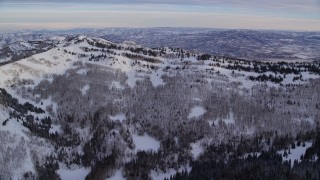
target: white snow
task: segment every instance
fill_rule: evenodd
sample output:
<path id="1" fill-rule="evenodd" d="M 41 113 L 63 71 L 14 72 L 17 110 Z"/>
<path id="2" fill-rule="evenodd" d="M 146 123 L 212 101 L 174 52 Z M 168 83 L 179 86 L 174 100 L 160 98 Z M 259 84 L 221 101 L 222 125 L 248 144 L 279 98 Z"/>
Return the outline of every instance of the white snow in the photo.
<path id="1" fill-rule="evenodd" d="M 194 143 L 192 143 L 190 144 L 192 149 L 191 148 L 191 152 L 193 156 L 194 160 L 198 159 L 198 158 L 203 152 L 204 151 L 202 145 L 201 147 L 201 143 L 202 142 L 198 141 Z"/>
<path id="2" fill-rule="evenodd" d="M 158 151 L 160 147 L 160 142 L 158 141 L 154 138 L 146 134 L 142 135 L 142 136 L 134 134 L 132 134 L 133 141 L 135 145 L 135 151 L 146 151 L 150 150 L 154 151 Z"/>
<path id="3" fill-rule="evenodd" d="M 258 157 L 262 154 L 259 152 L 251 152 L 253 153 L 248 153 L 244 154 L 241 158 L 247 158 L 249 155 Z"/>
<path id="4" fill-rule="evenodd" d="M 15 119 L 10 119 L 5 126 L 0 125 L 1 144 L 0 142 L 0 172 L 5 171 L 7 175 L 11 176 L 12 180 L 21 179 L 24 173 L 29 172 L 35 173 L 34 165 L 31 156 L 31 151 L 42 157 L 47 154 L 51 154 L 52 147 L 46 142 L 42 139 L 34 136 L 29 136 L 29 130 L 21 125 L 22 121 L 19 122 Z M 0 123 L 2 124 L 3 121 L 9 117 L 8 112 L 11 110 L 0 105 Z M 6 166 L 2 166 L 3 163 Z"/>
<path id="5" fill-rule="evenodd" d="M 0 62 L 6 62 L 11 60 L 12 58 L 12 56 L 8 56 L 10 57 L 6 57 L 0 58 Z"/>
<path id="6" fill-rule="evenodd" d="M 9 131 L 11 133 L 24 138 L 24 139 L 29 140 L 29 138 L 26 134 L 29 130 L 23 126 L 22 125 L 22 121 L 18 122 L 14 119 L 10 119 L 6 124 L 5 126 L 2 126 L 2 122 L 10 116 L 7 113 L 3 112 L 2 113 L 0 109 L 0 121 L 1 125 L 0 126 L 0 130 Z M 1 104 L 0 107 L 1 109 Z"/>
<path id="7" fill-rule="evenodd" d="M 282 155 L 282 157 L 283 161 L 287 161 L 291 160 L 291 167 L 293 167 L 295 159 L 296 160 L 299 162 L 301 162 L 300 157 L 305 154 L 306 150 L 307 149 L 312 146 L 312 143 L 310 142 L 305 142 L 305 147 L 302 146 L 302 142 L 300 146 L 297 146 L 297 143 L 294 144 L 296 144 L 295 149 L 292 149 L 290 146 L 290 155 L 288 149 L 286 151 L 288 155 L 284 157 L 284 151 L 286 150 L 281 150 L 277 152 L 278 154 Z M 249 155 L 252 155 L 257 154 L 255 155 L 259 156 L 262 154 L 258 152 L 255 153 L 249 153 L 244 155 L 243 158 L 245 158 Z"/>
<path id="8" fill-rule="evenodd" d="M 203 100 L 199 98 L 193 98 L 194 101 L 198 101 L 201 102 Z"/>
<path id="9" fill-rule="evenodd" d="M 50 129 L 49 132 L 49 133 L 53 133 L 57 132 L 58 133 L 62 132 L 61 127 L 61 125 L 60 124 L 56 125 L 54 125 L 52 124 Z"/>
<path id="10" fill-rule="evenodd" d="M 227 118 L 223 120 L 226 124 L 235 124 L 234 113 L 232 112 L 230 112 Z"/>
<path id="11" fill-rule="evenodd" d="M 73 56 L 69 54 L 63 54 L 55 48 L 47 51 L 39 54 L 34 55 L 31 57 L 17 61 L 17 62 L 12 63 L 2 66 L 0 70 L 0 85 L 3 87 L 9 87 L 12 85 L 17 85 L 15 81 L 24 79 L 27 80 L 31 79 L 35 82 L 33 85 L 29 85 L 30 87 L 35 86 L 45 77 L 49 77 L 53 74 L 63 74 L 69 69 L 73 67 L 73 62 L 77 57 Z M 59 57 L 57 55 L 61 54 Z M 69 59 L 69 61 L 66 60 Z"/>
<path id="12" fill-rule="evenodd" d="M 84 167 L 77 169 L 70 170 L 72 169 L 61 169 L 57 170 L 57 172 L 60 176 L 62 180 L 84 180 L 86 176 L 87 176 L 90 171 L 90 168 L 82 168 Z"/>
<path id="13" fill-rule="evenodd" d="M 82 75 L 86 75 L 88 71 L 87 69 L 81 69 L 76 72 L 77 73 Z"/>
<path id="14" fill-rule="evenodd" d="M 189 120 L 191 118 L 196 118 L 201 116 L 205 114 L 204 113 L 207 111 L 201 106 L 196 106 L 192 108 L 188 116 Z"/>
<path id="15" fill-rule="evenodd" d="M 41 101 L 39 102 L 42 102 L 42 106 L 41 103 L 39 103 L 36 105 L 38 106 L 45 110 L 46 109 L 48 108 L 46 107 L 51 107 L 54 114 L 55 113 L 57 112 L 58 104 L 52 100 L 52 96 L 49 96 L 48 99 L 41 99 Z M 48 116 L 45 114 L 44 114 L 44 115 Z M 20 103 L 20 100 L 19 101 Z"/>
<path id="16" fill-rule="evenodd" d="M 300 146 L 295 145 L 295 149 L 290 148 L 290 154 L 288 153 L 288 149 L 287 151 L 288 155 L 287 157 L 283 157 L 283 160 L 283 161 L 287 161 L 291 160 L 291 166 L 293 166 L 295 160 L 298 160 L 298 162 L 302 161 L 300 159 L 301 155 L 304 155 L 307 148 L 311 147 L 312 145 L 312 143 L 310 142 L 306 142 L 305 145 L 305 147 L 302 146 L 302 142 Z M 283 156 L 284 152 L 284 150 L 280 150 L 282 151 L 278 151 L 278 154 L 281 154 Z"/>
<path id="17" fill-rule="evenodd" d="M 121 43 L 121 47 L 122 46 L 126 48 L 131 47 L 133 47 L 138 48 L 143 46 L 137 44 L 136 42 L 132 41 L 123 41 L 125 42 Z"/>
<path id="18" fill-rule="evenodd" d="M 59 42 L 64 41 L 65 41 L 66 37 L 60 36 L 53 36 L 55 37 L 51 37 L 50 39 L 56 41 L 61 41 Z"/>
<path id="19" fill-rule="evenodd" d="M 136 72 L 132 71 L 128 71 L 130 72 L 126 72 L 128 77 L 127 82 L 127 83 L 132 89 L 135 85 L 137 80 L 141 79 L 137 77 L 136 76 Z"/>
<path id="20" fill-rule="evenodd" d="M 90 88 L 90 86 L 88 84 L 86 85 L 80 89 L 82 93 L 82 95 L 85 95 Z"/>
<path id="21" fill-rule="evenodd" d="M 124 89 L 126 88 L 119 83 L 121 82 L 116 81 L 112 81 L 111 86 L 112 87 L 114 87 L 118 89 Z"/>
<path id="22" fill-rule="evenodd" d="M 24 46 L 28 49 L 31 49 L 35 47 L 32 46 L 28 43 L 24 42 L 20 42 L 20 44 Z"/>
<path id="23" fill-rule="evenodd" d="M 126 119 L 126 118 L 125 114 L 119 113 L 121 114 L 118 114 L 114 116 L 109 115 L 109 118 L 114 121 L 119 120 L 121 122 Z"/>
<path id="24" fill-rule="evenodd" d="M 209 120 L 207 121 L 210 127 L 216 124 L 215 121 L 211 120 Z"/>
<path id="25" fill-rule="evenodd" d="M 161 74 L 163 73 L 152 72 L 154 73 L 150 74 L 150 79 L 152 83 L 153 86 L 156 87 L 161 85 L 165 85 L 165 83 L 161 77 Z M 159 72 L 161 72 L 160 70 Z"/>
<path id="26" fill-rule="evenodd" d="M 113 176 L 109 178 L 106 179 L 110 180 L 125 180 L 125 178 L 122 173 L 122 170 L 120 169 L 118 170 L 117 170 Z"/>

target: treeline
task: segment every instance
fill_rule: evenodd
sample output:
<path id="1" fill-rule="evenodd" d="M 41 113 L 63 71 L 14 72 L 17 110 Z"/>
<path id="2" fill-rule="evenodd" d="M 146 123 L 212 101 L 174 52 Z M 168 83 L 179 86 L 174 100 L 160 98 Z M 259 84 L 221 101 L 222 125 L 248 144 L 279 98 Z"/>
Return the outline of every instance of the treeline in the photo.
<path id="1" fill-rule="evenodd" d="M 26 114 L 28 111 L 38 113 L 36 114 L 41 114 L 46 112 L 43 109 L 36 107 L 28 102 L 24 103 L 25 104 L 20 104 L 17 99 L 11 96 L 5 89 L 1 88 L 0 89 L 0 103 L 5 106 L 10 107 L 18 112 L 22 114 Z"/>
<path id="2" fill-rule="evenodd" d="M 75 40 L 75 44 L 77 44 L 85 41 L 85 39 L 88 43 L 89 44 L 92 46 L 99 47 L 97 48 L 112 49 L 118 49 L 120 48 L 116 45 L 111 43 L 105 43 L 98 41 L 93 41 L 89 39 L 85 38 L 81 40 L 79 38 L 76 42 Z"/>
<path id="3" fill-rule="evenodd" d="M 40 120 L 37 117 L 37 121 L 32 115 L 29 115 L 25 117 L 25 121 L 24 119 L 22 125 L 26 127 L 32 132 L 36 134 L 41 137 L 48 138 L 56 137 L 57 135 L 58 134 L 52 133 L 49 132 L 49 131 L 51 127 L 52 121 L 50 117 L 47 117 Z"/>
<path id="4" fill-rule="evenodd" d="M 261 150 L 260 153 L 251 153 L 244 156 L 240 154 L 234 153 L 230 145 L 226 144 L 214 145 L 208 148 L 205 153 L 201 156 L 199 160 L 191 162 L 192 170 L 189 172 L 186 171 L 178 172 L 174 175 L 170 177 L 170 180 L 207 179 L 320 179 L 320 161 L 315 158 L 320 156 L 320 132 L 318 127 L 316 132 L 312 131 L 298 134 L 295 139 L 288 135 L 280 137 L 276 136 L 268 151 Z M 306 150 L 305 154 L 300 157 L 300 162 L 296 160 L 294 162 L 288 161 L 283 161 L 283 156 L 291 153 L 289 148 L 293 149 L 297 146 L 305 146 L 303 142 L 307 140 L 313 142 L 312 146 Z M 257 140 L 261 138 L 256 138 L 252 140 L 253 144 L 247 144 L 244 146 L 256 146 Z M 288 149 L 283 155 L 277 152 L 279 149 Z M 293 168 L 291 165 L 293 162 Z"/>
<path id="5" fill-rule="evenodd" d="M 210 60 L 215 62 L 219 62 L 215 65 L 231 70 L 237 70 L 242 71 L 253 72 L 261 74 L 262 73 L 271 72 L 275 74 L 295 74 L 297 75 L 302 73 L 300 72 L 306 72 L 308 71 L 313 73 L 320 74 L 320 63 L 315 61 L 311 62 L 296 62 L 294 63 L 281 61 L 283 62 L 278 62 L 274 63 L 257 61 L 252 61 L 241 59 L 239 59 L 221 56 L 213 56 L 209 54 L 202 54 L 197 56 L 197 60 L 201 61 L 202 60 Z"/>
<path id="6" fill-rule="evenodd" d="M 158 63 L 162 62 L 158 59 L 150 57 L 145 56 L 138 54 L 123 53 L 123 55 L 127 57 L 128 58 L 135 60 L 139 60 L 144 61 L 151 63 Z"/>
<path id="7" fill-rule="evenodd" d="M 132 52 L 133 53 L 141 54 L 155 57 L 159 54 L 156 52 L 156 51 L 148 49 L 145 49 L 141 47 L 136 48 L 132 47 L 131 46 L 128 50 Z"/>
<path id="8" fill-rule="evenodd" d="M 268 76 L 264 74 L 263 75 L 259 75 L 255 77 L 256 76 L 249 76 L 249 80 L 263 82 L 270 81 L 275 83 L 279 83 L 283 81 L 283 78 L 280 76 L 274 76 L 271 74 Z"/>

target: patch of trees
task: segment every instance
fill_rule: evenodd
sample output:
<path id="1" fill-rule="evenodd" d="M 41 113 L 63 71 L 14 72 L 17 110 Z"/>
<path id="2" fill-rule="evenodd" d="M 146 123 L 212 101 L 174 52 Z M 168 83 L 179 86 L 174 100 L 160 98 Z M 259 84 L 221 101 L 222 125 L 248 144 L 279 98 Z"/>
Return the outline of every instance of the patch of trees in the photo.
<path id="1" fill-rule="evenodd" d="M 320 153 L 320 132 L 318 127 L 316 131 L 309 131 L 305 133 L 300 133 L 296 136 L 297 146 L 304 146 L 304 140 L 314 140 L 313 146 L 307 149 L 305 155 L 300 157 L 301 162 L 295 160 L 291 168 L 291 161 L 283 161 L 281 154 L 277 153 L 278 150 L 283 149 L 287 149 L 288 147 L 295 148 L 289 144 L 295 140 L 290 135 L 280 136 L 276 135 L 273 139 L 273 144 L 269 146 L 269 150 L 265 151 L 261 150 L 261 154 L 253 153 L 244 156 L 241 154 L 234 154 L 232 149 L 226 148 L 229 145 L 219 145 L 210 146 L 202 156 L 197 160 L 191 162 L 192 170 L 189 172 L 185 171 L 179 172 L 169 178 L 181 180 L 190 179 L 319 179 L 320 164 L 320 160 L 315 161 L 315 157 L 319 157 Z M 255 144 L 243 144 L 243 146 L 255 146 Z M 252 139 L 252 142 L 256 142 L 257 138 L 256 140 Z"/>
<path id="2" fill-rule="evenodd" d="M 239 158 L 234 156 L 230 156 L 228 160 L 218 160 L 210 158 L 203 160 L 196 161 L 192 163 L 192 169 L 190 173 L 184 172 L 178 173 L 170 178 L 173 179 L 275 179 L 283 179 L 296 177 L 294 173 L 285 174 L 289 171 L 290 172 L 290 163 L 282 163 L 282 159 L 281 155 L 279 155 L 273 150 L 268 151 L 264 152 L 258 157 L 255 155 L 250 155 L 246 158 Z"/>
<path id="3" fill-rule="evenodd" d="M 50 134 L 49 131 L 51 127 L 52 121 L 50 117 L 46 117 L 46 118 L 40 120 L 40 121 L 35 119 L 34 116 L 30 115 L 27 115 L 24 120 L 22 125 L 26 127 L 32 132 L 40 136 L 41 137 L 48 138 L 51 136 L 56 136 L 54 133 Z"/>
<path id="4" fill-rule="evenodd" d="M 254 81 L 264 82 L 269 81 L 276 83 L 279 83 L 283 81 L 283 78 L 280 76 L 274 76 L 271 74 L 268 76 L 264 74 L 263 75 L 259 75 L 255 77 L 256 76 L 249 76 L 249 80 Z"/>
<path id="5" fill-rule="evenodd" d="M 181 141 L 182 145 L 176 143 L 173 137 L 169 138 L 165 138 L 161 143 L 161 147 L 158 152 L 150 151 L 139 151 L 134 159 L 129 162 L 125 164 L 124 168 L 125 176 L 129 179 L 151 179 L 149 176 L 151 170 L 166 172 L 167 169 L 172 168 L 176 169 L 190 162 L 192 158 L 189 154 L 189 143 L 186 148 Z M 181 138 L 182 142 L 184 138 Z"/>
<path id="6" fill-rule="evenodd" d="M 99 47 L 97 48 L 110 49 L 119 49 L 119 47 L 117 45 L 109 43 L 109 44 L 104 43 L 102 42 L 92 41 L 88 41 L 88 43 L 92 46 Z"/>
<path id="7" fill-rule="evenodd" d="M 90 120 L 90 130 L 93 134 L 92 138 L 83 143 L 83 154 L 81 158 L 82 165 L 86 167 L 91 167 L 91 173 L 85 179 L 103 179 L 111 174 L 111 173 L 123 159 L 125 155 L 126 148 L 130 141 L 126 137 L 127 132 L 123 127 L 116 123 L 112 121 L 107 121 L 106 119 L 102 118 L 99 112 L 96 112 Z"/>
<path id="8" fill-rule="evenodd" d="M 98 55 L 96 56 L 92 54 L 91 55 L 89 59 L 89 61 L 100 61 L 102 59 L 106 59 L 107 57 L 107 55 L 105 54 Z"/>
<path id="9" fill-rule="evenodd" d="M 209 60 L 211 57 L 211 55 L 207 54 L 203 54 L 199 56 L 196 58 L 199 60 Z"/>
<path id="10" fill-rule="evenodd" d="M 72 54 L 70 55 L 76 55 L 76 53 L 75 52 L 67 51 L 65 48 L 64 53 Z"/>
<path id="11" fill-rule="evenodd" d="M 28 102 L 27 102 L 23 104 L 23 109 L 28 110 L 26 111 L 34 112 L 38 114 L 42 114 L 46 112 L 42 109 L 38 107 L 36 107 L 32 104 Z"/>
<path id="12" fill-rule="evenodd" d="M 83 50 L 86 52 L 95 52 L 102 51 L 96 48 L 93 48 L 83 47 Z"/>
<path id="13" fill-rule="evenodd" d="M 61 179 L 59 175 L 55 172 L 59 169 L 59 165 L 58 162 L 53 159 L 54 158 L 47 157 L 45 162 L 42 166 L 37 160 L 35 168 L 37 173 L 37 179 L 46 179 L 55 180 L 59 180 Z"/>
<path id="14" fill-rule="evenodd" d="M 141 47 L 138 48 L 130 47 L 128 50 L 133 53 L 141 54 L 155 57 L 158 55 L 157 51 L 149 49 L 145 49 Z"/>
<path id="15" fill-rule="evenodd" d="M 316 157 L 320 157 L 320 130 L 318 124 L 317 126 L 316 135 L 315 140 L 311 147 L 309 147 L 306 151 L 305 155 L 301 158 L 304 160 L 308 162 L 312 162 L 315 158 Z M 319 162 L 320 165 L 319 159 L 317 162 Z"/>
<path id="16" fill-rule="evenodd" d="M 302 78 L 302 74 L 299 76 L 297 76 L 293 77 L 293 82 L 297 80 L 302 80 L 300 81 L 304 80 Z"/>
<path id="17" fill-rule="evenodd" d="M 192 169 L 190 173 L 185 171 L 179 172 L 169 179 L 237 179 L 318 179 L 318 173 L 320 169 L 320 165 L 319 162 L 304 162 L 298 163 L 296 160 L 292 169 L 290 161 L 282 161 L 282 156 L 275 151 L 273 148 L 268 151 L 263 151 L 258 157 L 256 154 L 252 155 L 249 155 L 245 158 L 241 158 L 231 155 L 227 160 L 223 160 L 209 159 L 196 161 L 192 163 Z"/>
<path id="18" fill-rule="evenodd" d="M 2 125 L 5 126 L 9 120 L 10 119 L 5 119 L 7 120 L 3 121 Z"/>
<path id="19" fill-rule="evenodd" d="M 304 72 L 308 71 L 316 74 L 320 74 L 320 64 L 317 62 L 294 62 L 296 63 L 288 62 L 278 62 L 274 63 L 257 61 L 252 61 L 227 57 L 223 57 L 216 56 L 210 57 L 210 55 L 204 54 L 198 56 L 198 60 L 211 60 L 222 64 L 221 66 L 227 69 L 251 72 L 252 71 L 260 74 L 262 73 L 271 72 L 275 74 L 282 74 L 280 75 L 293 74 L 298 75 Z M 228 63 L 227 66 L 223 64 Z"/>
<path id="20" fill-rule="evenodd" d="M 264 73 L 269 71 L 274 73 L 277 74 L 277 73 L 284 74 L 300 74 L 301 72 L 308 71 L 318 74 L 320 74 L 320 65 L 316 62 L 299 62 L 293 63 L 283 62 L 273 63 L 265 62 L 267 63 L 261 62 L 254 62 L 253 66 L 255 67 L 253 68 L 256 73 Z"/>
<path id="21" fill-rule="evenodd" d="M 92 180 L 101 179 L 105 179 L 109 171 L 110 171 L 116 167 L 115 162 L 116 164 L 116 152 L 108 156 L 101 159 L 101 160 L 96 161 L 92 167 L 91 165 L 91 170 L 89 174 L 86 176 L 85 180 Z"/>
<path id="22" fill-rule="evenodd" d="M 251 67 L 249 66 L 239 65 L 241 64 L 236 63 L 232 65 L 230 64 L 229 64 L 224 68 L 232 70 L 246 71 L 249 72 L 251 71 Z"/>
<path id="23" fill-rule="evenodd" d="M 125 176 L 129 179 L 152 179 L 149 177 L 150 171 L 150 170 L 155 169 L 159 169 L 166 170 L 167 167 L 166 167 L 160 154 L 158 153 L 141 151 L 139 152 L 138 152 L 135 159 L 125 164 Z M 162 168 L 157 166 L 162 166 Z"/>
<path id="24" fill-rule="evenodd" d="M 18 100 L 10 95 L 5 89 L 1 88 L 0 89 L 0 103 L 5 106 L 10 107 L 16 111 L 22 114 L 26 114 L 28 111 L 38 113 L 36 114 L 41 114 L 45 112 L 43 109 L 36 107 L 27 101 L 24 105 L 20 104 Z"/>
<path id="25" fill-rule="evenodd" d="M 309 70 L 311 72 L 313 72 L 317 74 L 320 74 L 320 64 L 309 64 L 306 66 L 304 67 Z"/>
<path id="26" fill-rule="evenodd" d="M 141 55 L 139 54 L 123 53 L 123 55 L 129 58 L 134 60 L 138 60 L 145 61 L 151 63 L 160 63 L 161 61 L 159 59 L 146 56 Z"/>

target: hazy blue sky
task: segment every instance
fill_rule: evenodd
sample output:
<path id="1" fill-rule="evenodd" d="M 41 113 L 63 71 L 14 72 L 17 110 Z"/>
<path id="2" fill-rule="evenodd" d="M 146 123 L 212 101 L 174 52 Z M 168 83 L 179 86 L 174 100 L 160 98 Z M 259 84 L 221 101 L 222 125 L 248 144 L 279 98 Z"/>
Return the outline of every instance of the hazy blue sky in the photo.
<path id="1" fill-rule="evenodd" d="M 140 0 L 92 0 L 94 1 L 77 0 L 0 0 L 0 29 L 46 29 L 44 28 L 64 29 L 82 27 L 198 27 L 221 28 L 260 29 L 310 30 L 315 30 L 320 31 L 320 0 L 253 0 L 249 1 L 241 0 Z"/>

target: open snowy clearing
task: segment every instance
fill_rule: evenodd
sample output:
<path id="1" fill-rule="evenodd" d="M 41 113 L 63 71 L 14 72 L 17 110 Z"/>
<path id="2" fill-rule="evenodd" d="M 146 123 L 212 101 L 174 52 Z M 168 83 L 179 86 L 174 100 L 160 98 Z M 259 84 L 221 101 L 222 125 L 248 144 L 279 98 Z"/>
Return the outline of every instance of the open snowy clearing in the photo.
<path id="1" fill-rule="evenodd" d="M 80 89 L 80 90 L 83 96 L 84 95 L 85 95 L 90 88 L 90 86 L 88 85 L 86 85 Z"/>
<path id="2" fill-rule="evenodd" d="M 146 134 L 145 134 L 141 136 L 134 134 L 132 134 L 133 141 L 136 147 L 135 146 L 135 151 L 147 151 L 151 150 L 154 151 L 158 151 L 160 147 L 160 142 L 158 141 L 154 138 Z"/>
<path id="3" fill-rule="evenodd" d="M 126 118 L 125 114 L 119 113 L 121 114 L 118 114 L 114 116 L 109 115 L 109 118 L 114 121 L 119 120 L 121 122 L 126 119 Z"/>
<path id="4" fill-rule="evenodd" d="M 57 170 L 57 172 L 60 176 L 62 180 L 84 180 L 85 178 L 88 174 L 90 172 L 90 168 L 81 168 L 77 169 L 72 169 L 74 170 L 68 169 L 61 169 Z"/>
<path id="5" fill-rule="evenodd" d="M 106 179 L 108 180 L 126 180 L 126 178 L 124 177 L 121 169 L 117 170 L 113 176 L 109 178 Z"/>
<path id="6" fill-rule="evenodd" d="M 204 150 L 202 146 L 201 147 L 201 143 L 202 142 L 198 141 L 194 143 L 189 144 L 191 145 L 191 153 L 193 156 L 194 160 L 198 159 L 198 157 L 202 154 Z"/>
<path id="7" fill-rule="evenodd" d="M 112 81 L 111 86 L 111 87 L 115 87 L 115 88 L 123 90 L 121 89 L 125 89 L 125 87 L 124 86 L 119 83 L 121 82 L 116 81 Z"/>
<path id="8" fill-rule="evenodd" d="M 196 106 L 192 108 L 188 116 L 189 119 L 194 118 L 201 117 L 199 116 L 205 115 L 203 114 L 207 111 L 202 107 L 200 106 Z"/>
<path id="9" fill-rule="evenodd" d="M 235 124 L 234 113 L 232 112 L 230 112 L 228 116 L 228 117 L 223 120 L 227 125 L 230 124 Z"/>
<path id="10" fill-rule="evenodd" d="M 305 147 L 302 146 L 302 142 L 300 146 L 296 146 L 293 150 L 290 146 L 290 152 L 289 154 L 287 149 L 288 156 L 287 154 L 287 156 L 283 156 L 283 155 L 284 154 L 284 150 L 278 151 L 278 153 L 282 155 L 283 157 L 283 161 L 289 161 L 290 159 L 291 163 L 291 166 L 293 166 L 295 160 L 299 161 L 298 162 L 302 161 L 300 159 L 301 156 L 305 154 L 306 150 L 307 149 L 312 146 L 312 143 L 310 142 L 306 142 L 305 145 Z"/>

